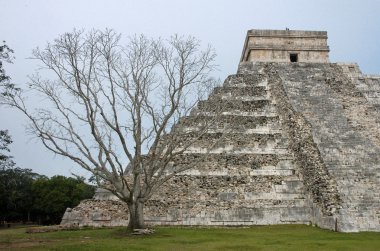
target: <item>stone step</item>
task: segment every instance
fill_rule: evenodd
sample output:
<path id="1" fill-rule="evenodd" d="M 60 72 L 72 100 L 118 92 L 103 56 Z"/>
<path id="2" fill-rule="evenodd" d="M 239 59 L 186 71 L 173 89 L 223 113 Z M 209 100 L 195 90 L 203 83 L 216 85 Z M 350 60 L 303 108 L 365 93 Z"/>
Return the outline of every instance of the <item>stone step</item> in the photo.
<path id="1" fill-rule="evenodd" d="M 269 112 L 274 112 L 276 111 L 274 105 L 275 104 L 272 104 L 270 100 L 253 100 L 249 101 L 237 100 L 229 100 L 227 101 L 219 99 L 220 100 L 206 101 L 201 101 L 199 102 L 197 107 L 198 111 L 206 111 L 204 112 L 216 110 L 215 109 L 215 107 L 223 107 L 223 112 L 232 112 L 236 111 L 243 112 L 254 112 L 256 113 L 268 111 Z"/>
<path id="2" fill-rule="evenodd" d="M 359 228 L 358 217 L 372 213 L 371 205 L 376 205 L 380 188 L 374 174 L 379 173 L 372 167 L 378 165 L 379 148 L 374 145 L 371 139 L 378 131 L 369 129 L 376 128 L 376 120 L 369 120 L 368 116 L 374 116 L 367 113 L 368 104 L 361 94 L 359 89 L 354 87 L 351 82 L 332 65 L 321 65 L 319 70 L 317 65 L 313 67 L 296 67 L 292 69 L 285 69 L 279 71 L 283 78 L 283 86 L 294 109 L 302 114 L 313 129 L 313 137 L 323 158 L 330 176 L 336 183 L 339 196 L 344 210 L 340 211 L 342 218 L 347 218 L 346 223 L 355 225 Z M 329 76 L 329 81 L 322 80 L 325 76 Z M 357 223 L 350 223 L 351 219 L 357 220 Z M 361 83 L 361 91 L 365 90 Z"/>
<path id="3" fill-rule="evenodd" d="M 203 139 L 201 140 L 187 141 L 192 143 L 191 146 L 192 149 L 201 148 L 210 149 L 213 151 L 219 149 L 225 149 L 228 151 L 234 151 L 238 149 L 251 149 L 248 151 L 254 151 L 254 153 L 263 152 L 268 152 L 286 149 L 288 148 L 288 140 L 268 140 L 264 139 L 260 141 L 248 141 L 247 138 L 241 137 L 233 142 L 227 140 L 221 139 Z M 180 149 L 185 143 L 181 143 L 178 145 L 178 149 Z M 183 147 L 188 147 L 186 145 Z"/>
<path id="4" fill-rule="evenodd" d="M 182 135 L 181 138 L 184 140 L 178 144 L 179 147 L 183 147 L 187 144 L 192 143 L 192 147 L 199 147 L 216 148 L 228 146 L 238 147 L 239 148 L 248 147 L 260 149 L 275 148 L 288 148 L 288 139 L 281 134 L 244 134 L 225 132 L 227 133 L 206 133 L 200 136 L 192 133 L 187 133 Z"/>
<path id="5" fill-rule="evenodd" d="M 267 86 L 267 79 L 265 75 L 261 74 L 234 74 L 236 75 L 231 75 L 227 77 L 223 85 L 223 86 L 230 87 L 249 86 Z"/>
<path id="6" fill-rule="evenodd" d="M 303 182 L 299 180 L 294 180 L 296 181 L 281 181 L 283 182 L 279 185 L 275 185 L 275 191 L 278 193 L 302 193 L 303 191 L 303 186 L 304 188 Z"/>
<path id="7" fill-rule="evenodd" d="M 268 87 L 268 82 L 267 80 L 263 80 L 263 81 L 255 83 L 243 82 L 232 82 L 226 83 L 222 86 L 224 87 L 241 88 L 245 88 L 257 86 L 258 87 Z"/>
<path id="8" fill-rule="evenodd" d="M 208 171 L 201 171 L 197 169 L 190 169 L 177 174 L 177 176 L 183 175 L 202 176 L 225 176 L 229 177 L 236 176 L 291 176 L 295 174 L 295 171 L 290 169 L 275 169 L 275 166 L 274 169 L 268 170 L 270 169 L 257 169 L 253 170 L 249 168 L 247 168 L 243 174 L 243 172 L 239 172 L 236 170 L 227 171 L 227 170 L 212 171 L 206 170 Z"/>
<path id="9" fill-rule="evenodd" d="M 288 154 L 288 150 L 285 148 L 263 148 L 263 149 L 252 147 L 237 147 L 233 145 L 227 145 L 229 146 L 225 146 L 209 149 L 210 148 L 200 147 L 190 147 L 185 150 L 185 153 L 201 153 L 208 154 L 210 153 L 215 154 L 219 153 L 238 154 L 281 154 L 285 155 Z"/>
<path id="10" fill-rule="evenodd" d="M 256 96 L 258 97 L 252 96 L 246 96 L 248 95 L 240 96 L 233 96 L 228 94 L 225 94 L 221 95 L 216 95 L 210 96 L 208 100 L 211 102 L 212 102 L 215 100 L 220 101 L 218 100 L 222 100 L 224 102 L 239 100 L 242 101 L 268 101 L 272 104 L 275 104 L 275 101 L 270 98 L 269 94 L 264 96 Z"/>
<path id="11" fill-rule="evenodd" d="M 171 196 L 173 195 L 169 193 L 164 195 L 162 194 L 152 199 L 154 200 L 161 196 L 165 196 L 164 203 L 169 203 L 172 201 L 176 201 L 180 203 L 182 200 L 192 204 L 191 201 L 195 199 L 197 203 L 204 201 L 210 202 L 211 204 L 216 203 L 222 203 L 226 201 L 230 201 L 233 202 L 238 200 L 242 203 L 246 203 L 253 207 L 259 204 L 269 204 L 273 205 L 273 201 L 277 202 L 276 204 L 281 203 L 277 200 L 292 201 L 296 201 L 303 204 L 307 199 L 302 192 L 295 192 L 291 190 L 277 192 L 274 187 L 274 183 L 259 183 L 255 185 L 257 189 L 247 189 L 247 184 L 234 184 L 234 187 L 226 186 L 219 186 L 218 191 L 209 190 L 206 188 L 214 185 L 211 183 L 217 180 L 212 181 L 207 177 L 202 177 L 212 184 L 207 184 L 198 181 L 199 186 L 196 191 L 189 191 L 189 188 L 179 188 L 178 192 L 183 193 L 186 197 Z M 263 186 L 264 191 L 258 187 Z"/>
<path id="12" fill-rule="evenodd" d="M 259 129 L 263 128 L 280 129 L 280 125 L 278 116 L 264 116 L 266 115 L 258 116 L 250 116 L 232 115 L 224 114 L 215 119 L 215 123 L 207 126 L 213 129 L 243 130 L 250 129 Z M 209 115 L 203 114 L 205 115 L 184 117 L 180 119 L 179 123 L 174 126 L 181 127 L 193 126 L 201 127 L 205 125 L 207 119 L 209 119 Z"/>
<path id="13" fill-rule="evenodd" d="M 273 127 L 267 126 L 264 126 L 253 129 L 234 129 L 233 132 L 237 133 L 238 134 L 284 134 L 283 130 L 278 128 L 279 127 L 271 126 Z M 185 127 L 181 127 L 177 129 L 181 132 L 186 133 L 196 133 L 203 129 L 202 127 L 193 127 L 187 126 Z M 218 134 L 219 133 L 227 133 L 231 131 L 232 131 L 232 130 L 220 128 L 216 128 L 212 127 L 213 128 L 208 128 L 207 133 L 211 134 L 212 133 Z"/>
<path id="14" fill-rule="evenodd" d="M 269 107 L 267 110 L 263 111 L 254 112 L 249 111 L 249 112 L 244 111 L 234 110 L 223 112 L 221 112 L 221 116 L 227 116 L 246 117 L 278 117 L 275 107 Z M 192 116 L 207 116 L 211 117 L 220 116 L 214 112 L 202 111 L 197 110 L 193 110 L 191 113 Z"/>
<path id="15" fill-rule="evenodd" d="M 250 171 L 250 175 L 253 176 L 291 176 L 295 174 L 295 170 L 285 169 L 284 170 L 278 169 L 272 170 L 268 170 L 256 169 L 258 170 L 254 170 Z"/>
<path id="16" fill-rule="evenodd" d="M 273 170 L 277 169 L 284 170 L 294 170 L 294 165 L 292 157 L 288 155 L 268 154 L 267 155 L 263 154 L 258 155 L 254 154 L 227 154 L 223 153 L 215 154 L 204 154 L 189 153 L 185 154 L 182 154 L 176 158 L 174 162 L 178 165 L 188 165 L 195 170 L 204 171 L 225 171 L 236 174 L 240 174 L 242 172 L 248 173 L 252 170 L 260 169 L 263 170 Z M 194 163 L 201 163 L 203 164 L 194 166 Z"/>
<path id="17" fill-rule="evenodd" d="M 261 192 L 253 193 L 245 193 L 244 196 L 245 200 L 252 201 L 260 201 L 264 200 L 269 204 L 273 204 L 275 205 L 281 203 L 277 200 L 286 201 L 294 201 L 294 204 L 301 206 L 307 205 L 306 199 L 302 193 L 280 193 L 273 191 L 266 193 L 259 193 Z"/>
<path id="18" fill-rule="evenodd" d="M 233 86 L 229 87 L 224 86 L 222 87 L 216 87 L 213 91 L 210 96 L 210 98 L 217 98 L 222 96 L 237 97 L 245 96 L 256 97 L 267 97 L 268 93 L 268 90 L 266 86 L 243 86 L 237 87 Z"/>
<path id="19" fill-rule="evenodd" d="M 302 194 L 280 194 L 270 193 L 266 195 L 262 193 L 262 196 L 259 194 L 250 195 L 250 194 L 239 195 L 235 193 L 219 193 L 215 199 L 211 199 L 207 197 L 201 195 L 195 200 L 190 200 L 182 201 L 178 199 L 176 200 L 166 200 L 165 203 L 170 204 L 174 203 L 180 207 L 186 205 L 198 205 L 198 206 L 206 204 L 210 209 L 216 206 L 222 209 L 227 202 L 230 206 L 234 206 L 235 208 L 239 206 L 247 208 L 268 208 L 295 207 L 309 207 L 307 202 L 303 197 L 302 199 Z M 270 194 L 270 198 L 266 196 Z M 150 204 L 146 206 L 151 207 Z"/>
<path id="20" fill-rule="evenodd" d="M 222 130 L 224 129 L 215 130 L 204 132 L 200 134 L 196 131 L 190 130 L 191 128 L 187 127 L 182 129 L 187 132 L 178 136 L 186 140 L 190 140 L 194 138 L 203 139 L 217 139 L 221 138 L 225 139 L 232 140 L 238 139 L 238 137 L 244 137 L 248 141 L 256 141 L 264 138 L 267 139 L 277 139 L 275 140 L 283 139 L 287 139 L 286 134 L 283 134 L 281 130 L 269 130 L 268 128 L 262 129 L 247 129 L 241 132 L 233 130 Z"/>

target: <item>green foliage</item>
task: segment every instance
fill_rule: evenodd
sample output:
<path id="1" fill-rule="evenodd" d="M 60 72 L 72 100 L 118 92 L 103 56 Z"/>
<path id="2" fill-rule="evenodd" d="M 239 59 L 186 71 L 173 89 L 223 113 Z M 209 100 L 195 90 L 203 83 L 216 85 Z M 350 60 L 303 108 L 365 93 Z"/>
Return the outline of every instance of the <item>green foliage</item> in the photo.
<path id="1" fill-rule="evenodd" d="M 12 143 L 12 141 L 11 137 L 8 133 L 8 130 L 0 130 L 0 170 L 3 170 L 7 168 L 11 168 L 15 166 L 15 164 L 12 159 L 12 157 L 8 155 L 10 150 L 8 146 Z"/>
<path id="2" fill-rule="evenodd" d="M 33 181 L 42 176 L 35 173 L 30 169 L 26 169 L 16 168 L 11 156 L 9 156 L 9 145 L 13 142 L 7 130 L 0 130 L 0 221 L 17 221 L 21 220 L 25 221 L 29 220 L 32 206 L 33 205 L 32 186 Z"/>
<path id="3" fill-rule="evenodd" d="M 268 251 L 279 250 L 283 251 L 290 250 L 300 250 L 304 251 L 315 250 L 343 251 L 363 250 L 367 251 L 380 250 L 380 233 L 340 233 L 324 230 L 314 227 L 302 225 L 277 225 L 273 226 L 255 226 L 248 228 L 197 228 L 191 227 L 183 228 L 165 227 L 157 228 L 155 233 L 150 236 L 134 236 L 125 234 L 125 229 L 91 229 L 76 231 L 65 231 L 37 234 L 26 234 L 24 229 L 0 231 L 0 248 L 15 250 L 25 248 L 29 250 L 208 250 L 259 250 Z"/>
<path id="4" fill-rule="evenodd" d="M 68 178 L 61 176 L 55 176 L 50 179 L 44 176 L 34 173 L 29 169 L 14 168 L 15 164 L 9 154 L 9 145 L 13 142 L 7 130 L 0 130 L 0 221 L 9 221 L 30 220 L 31 215 L 39 215 L 39 218 L 47 219 L 46 223 L 58 223 L 67 207 L 73 207 L 79 204 L 80 200 L 93 197 L 94 191 L 94 187 L 86 184 L 82 178 Z M 0 100 L 10 94 L 12 90 L 19 90 L 10 81 L 11 78 L 7 75 L 3 67 L 3 62 L 12 63 L 14 58 L 13 55 L 14 51 L 6 45 L 5 40 L 0 47 L 0 85 L 1 91 Z"/>
<path id="5" fill-rule="evenodd" d="M 45 176 L 35 173 L 30 169 L 14 168 L 15 164 L 12 160 L 12 157 L 8 155 L 9 149 L 9 145 L 13 141 L 6 130 L 0 130 L 0 221 L 24 221 L 37 220 L 41 223 L 59 223 L 67 207 L 74 207 L 83 199 L 91 198 L 94 194 L 94 187 L 85 183 L 83 178 L 79 177 L 73 178 L 69 178 L 62 176 L 55 176 L 49 179 Z"/>
<path id="6" fill-rule="evenodd" d="M 41 177 L 41 176 L 33 172 L 29 169 L 13 168 L 8 168 L 6 169 L 0 169 L 0 220 L 5 220 L 9 221 L 18 220 L 27 220 L 32 208 L 33 203 L 32 188 L 32 184 L 35 179 Z"/>
<path id="7" fill-rule="evenodd" d="M 80 201 L 84 199 L 91 198 L 94 194 L 95 188 L 92 186 L 85 183 L 83 179 L 60 176 L 54 176 L 51 178 L 42 178 L 33 182 L 32 189 L 34 200 L 33 209 L 41 215 L 48 221 L 44 223 L 59 223 L 67 207 L 74 207 L 79 204 Z"/>
<path id="8" fill-rule="evenodd" d="M 94 194 L 94 187 L 85 183 L 83 179 L 75 178 L 77 179 L 60 176 L 55 176 L 50 179 L 45 176 L 40 175 L 33 172 L 29 169 L 14 168 L 0 169 L 0 221 L 29 221 L 31 220 L 46 224 L 58 224 L 60 221 L 67 207 L 74 207 L 83 199 L 91 198 Z"/>

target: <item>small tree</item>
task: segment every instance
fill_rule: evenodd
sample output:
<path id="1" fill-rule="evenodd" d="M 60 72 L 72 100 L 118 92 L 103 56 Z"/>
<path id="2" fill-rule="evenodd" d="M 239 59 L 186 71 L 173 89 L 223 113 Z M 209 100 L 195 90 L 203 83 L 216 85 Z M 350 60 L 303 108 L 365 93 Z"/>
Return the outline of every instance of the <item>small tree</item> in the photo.
<path id="1" fill-rule="evenodd" d="M 20 169 L 22 168 L 14 168 L 0 169 L 0 221 L 21 221 L 19 220 L 27 221 L 31 221 L 31 213 L 33 205 L 33 200 L 32 185 L 33 181 L 43 176 L 35 173 L 30 169 Z"/>
<path id="2" fill-rule="evenodd" d="M 210 47 L 202 51 L 198 40 L 192 37 L 186 38 L 175 36 L 168 40 L 153 40 L 142 36 L 130 38 L 126 46 L 120 46 L 120 36 L 111 30 L 86 32 L 78 31 L 64 34 L 44 48 L 34 50 L 33 55 L 42 65 L 43 69 L 53 73 L 56 78 L 42 79 L 38 74 L 31 77 L 30 88 L 45 97 L 42 108 L 32 110 L 28 105 L 22 91 L 8 87 L 3 93 L 4 103 L 23 112 L 31 122 L 30 130 L 41 140 L 45 147 L 57 154 L 70 159 L 93 174 L 99 186 L 109 190 L 121 200 L 127 203 L 129 211 L 129 228 L 144 228 L 143 206 L 157 188 L 176 174 L 191 166 L 172 166 L 173 160 L 188 149 L 214 123 L 214 119 L 204 119 L 192 133 L 192 140 L 184 142 L 181 139 L 185 132 L 174 125 L 183 117 L 188 115 L 199 99 L 204 97 L 205 93 L 213 87 L 215 82 L 209 75 L 215 68 L 213 64 L 216 55 Z M 216 115 L 219 108 L 215 108 Z"/>
<path id="3" fill-rule="evenodd" d="M 33 208 L 38 215 L 43 217 L 43 222 L 44 224 L 48 223 L 59 224 L 67 207 L 74 207 L 78 205 L 81 200 L 93 197 L 94 193 L 94 187 L 85 183 L 83 178 L 79 177 L 75 178 L 60 176 L 54 176 L 51 178 L 40 178 L 34 181 L 32 185 L 32 189 L 34 201 Z"/>

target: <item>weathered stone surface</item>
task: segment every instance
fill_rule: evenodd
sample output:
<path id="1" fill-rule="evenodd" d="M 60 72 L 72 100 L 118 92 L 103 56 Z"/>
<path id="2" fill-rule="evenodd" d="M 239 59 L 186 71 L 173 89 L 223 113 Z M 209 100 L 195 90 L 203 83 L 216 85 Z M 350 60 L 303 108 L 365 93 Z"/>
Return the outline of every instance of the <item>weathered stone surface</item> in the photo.
<path id="1" fill-rule="evenodd" d="M 72 209 L 68 208 L 65 213 L 61 222 L 61 225 L 72 226 L 76 226 L 80 227 L 85 226 L 101 227 L 106 226 L 126 226 L 128 223 L 128 210 L 126 205 L 120 201 L 112 200 L 112 196 L 108 193 L 107 197 L 101 200 L 94 199 L 92 200 L 84 200 L 76 207 Z"/>
<path id="2" fill-rule="evenodd" d="M 253 29 L 248 31 L 246 37 L 240 62 L 242 63 L 247 62 L 290 62 L 292 59 L 292 62 L 320 62 L 327 63 L 329 60 L 328 56 L 329 48 L 327 45 L 327 32 L 323 31 L 316 31 L 284 30 L 261 30 Z"/>
<path id="3" fill-rule="evenodd" d="M 152 229 L 133 229 L 132 235 L 149 235 L 154 233 L 155 231 Z"/>
<path id="4" fill-rule="evenodd" d="M 322 60 L 326 54 L 320 54 L 318 60 L 307 63 L 241 62 L 237 74 L 229 76 L 221 87 L 216 88 L 207 100 L 200 103 L 191 116 L 181 119 L 176 127 L 184 132 L 183 141 L 193 140 L 193 131 L 199 130 L 205 118 L 215 116 L 212 108 L 222 104 L 225 109 L 220 118 L 203 137 L 195 141 L 194 145 L 174 161 L 174 166 L 186 165 L 192 168 L 175 176 L 159 189 L 145 205 L 145 218 L 147 223 L 158 225 L 236 225 L 310 223 L 325 228 L 340 231 L 380 231 L 380 76 L 364 76 L 356 64 L 332 64 Z M 101 226 L 127 225 L 126 206 L 105 190 L 98 190 L 94 200 L 83 201 L 78 207 L 66 211 L 62 224 Z M 199 120 L 195 115 L 203 116 Z M 323 47 L 323 33 L 321 39 Z"/>
<path id="5" fill-rule="evenodd" d="M 321 164 L 324 175 L 318 175 L 321 179 L 312 178 L 311 182 L 305 185 L 313 192 L 315 203 L 322 202 L 322 210 L 330 210 L 333 216 L 335 227 L 340 231 L 380 231 L 379 214 L 380 180 L 378 174 L 380 170 L 379 120 L 379 112 L 373 108 L 378 100 L 369 102 L 360 90 L 354 76 L 345 73 L 344 66 L 333 64 L 297 64 L 290 66 L 282 64 L 265 66 L 270 69 L 270 77 L 276 85 L 282 87 L 295 114 L 302 117 L 305 125 L 310 128 L 312 135 L 311 139 L 317 147 L 316 155 L 308 145 L 301 144 L 300 151 L 301 155 L 300 160 L 301 170 L 306 170 L 307 164 Z M 304 181 L 308 181 L 309 173 L 304 176 Z M 367 77 L 358 75 L 356 79 Z M 289 135 L 291 139 L 300 138 Z M 300 133 L 302 127 L 295 131 Z M 326 185 L 321 184 L 322 180 Z M 326 171 L 323 170 L 325 165 Z"/>

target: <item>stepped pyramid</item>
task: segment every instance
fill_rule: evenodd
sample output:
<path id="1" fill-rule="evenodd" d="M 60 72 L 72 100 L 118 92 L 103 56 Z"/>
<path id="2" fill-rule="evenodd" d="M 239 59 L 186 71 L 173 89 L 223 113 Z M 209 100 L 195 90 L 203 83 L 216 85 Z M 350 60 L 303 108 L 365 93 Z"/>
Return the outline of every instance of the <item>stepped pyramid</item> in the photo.
<path id="1" fill-rule="evenodd" d="M 270 30 L 250 30 L 247 34 L 237 74 L 229 76 L 221 87 L 216 87 L 207 100 L 199 103 L 191 116 L 182 118 L 176 127 L 188 132 L 196 129 L 200 122 L 195 115 L 212 116 L 211 108 L 223 103 L 224 110 L 219 121 L 189 149 L 175 161 L 177 165 L 194 165 L 192 168 L 175 176 L 155 193 L 145 206 L 145 219 L 148 224 L 159 225 L 258 225 L 300 223 L 317 225 L 327 229 L 350 232 L 361 231 L 380 231 L 380 76 L 363 75 L 356 64 L 343 64 L 329 63 L 326 32 L 316 31 Z M 104 226 L 126 225 L 128 221 L 124 205 L 106 191 L 99 189 L 93 200 L 85 200 L 76 208 L 67 210 L 61 224 L 75 223 L 81 225 Z M 210 151 L 204 152 L 205 144 L 216 142 Z"/>

